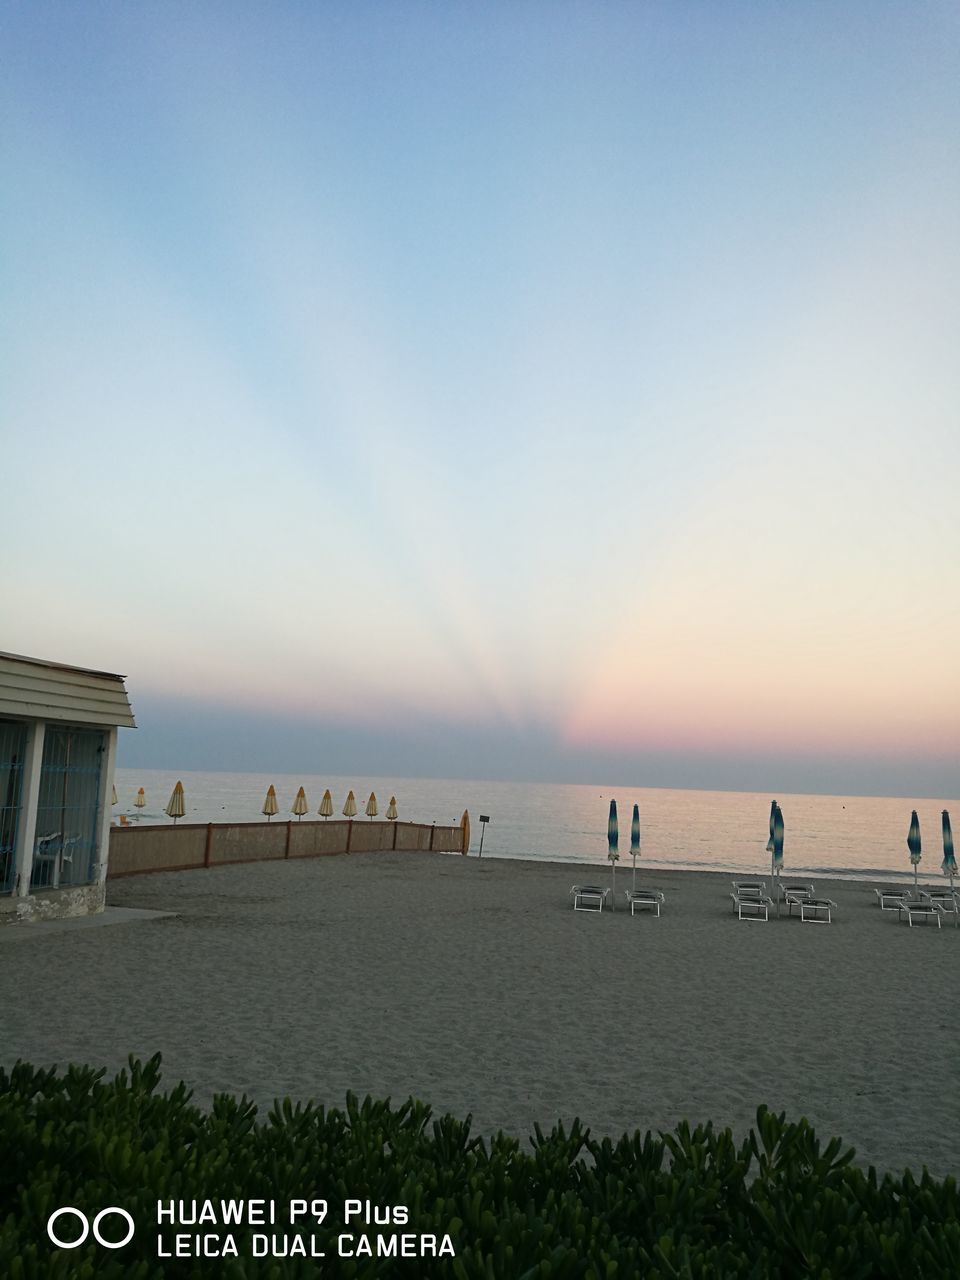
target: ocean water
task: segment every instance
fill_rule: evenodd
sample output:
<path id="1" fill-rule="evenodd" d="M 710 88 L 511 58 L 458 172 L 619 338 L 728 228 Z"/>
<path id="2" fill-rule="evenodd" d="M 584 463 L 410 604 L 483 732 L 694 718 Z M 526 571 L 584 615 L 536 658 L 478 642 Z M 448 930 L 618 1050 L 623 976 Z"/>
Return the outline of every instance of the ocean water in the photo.
<path id="1" fill-rule="evenodd" d="M 960 821 L 960 801 L 722 792 L 576 785 L 391 778 L 116 770 L 117 812 L 137 817 L 134 801 L 139 787 L 144 787 L 146 804 L 138 818 L 143 823 L 170 823 L 163 811 L 178 777 L 185 788 L 185 822 L 264 821 L 261 811 L 268 785 L 275 785 L 280 810 L 273 821 L 286 820 L 299 787 L 303 785 L 311 811 L 305 821 L 315 820 L 325 788 L 332 790 L 335 816 L 340 816 L 348 790 L 354 790 L 361 822 L 368 796 L 375 791 L 381 822 L 391 795 L 396 795 L 401 820 L 458 825 L 465 808 L 471 816 L 471 856 L 480 853 L 481 813 L 491 818 L 483 833 L 482 856 L 589 864 L 607 868 L 607 822 L 610 799 L 618 801 L 621 869 L 631 869 L 630 830 L 633 804 L 639 804 L 641 832 L 639 867 L 653 869 L 702 869 L 754 875 L 770 873 L 770 857 L 766 850 L 771 799 L 778 799 L 785 818 L 784 873 L 900 882 L 914 876 L 905 842 L 913 807 L 919 812 L 923 842 L 920 879 L 942 881 L 941 811 L 948 808 Z"/>

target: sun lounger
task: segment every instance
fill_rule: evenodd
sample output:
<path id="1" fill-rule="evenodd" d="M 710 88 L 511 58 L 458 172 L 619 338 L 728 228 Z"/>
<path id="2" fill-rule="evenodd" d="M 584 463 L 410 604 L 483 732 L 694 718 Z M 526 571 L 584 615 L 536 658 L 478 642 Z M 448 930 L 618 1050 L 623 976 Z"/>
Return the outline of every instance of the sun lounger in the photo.
<path id="1" fill-rule="evenodd" d="M 778 891 L 782 900 L 786 900 L 790 894 L 811 897 L 815 896 L 815 886 L 811 883 L 782 883 L 778 880 L 777 885 Z"/>
<path id="2" fill-rule="evenodd" d="M 889 888 L 885 889 L 874 889 L 881 910 L 899 910 L 903 899 L 912 896 L 912 890 L 907 888 Z"/>
<path id="3" fill-rule="evenodd" d="M 788 915 L 792 915 L 794 907 L 801 908 L 803 903 L 812 900 L 815 896 L 812 892 L 808 892 L 806 887 L 794 888 L 789 891 L 784 891 L 783 898 L 788 907 Z"/>
<path id="4" fill-rule="evenodd" d="M 571 888 L 574 910 L 601 911 L 608 892 L 607 889 L 597 886 L 580 886 L 576 885 Z"/>
<path id="5" fill-rule="evenodd" d="M 799 905 L 801 922 L 810 922 L 831 924 L 833 911 L 837 910 L 837 904 L 829 899 L 798 895 L 794 901 Z"/>
<path id="6" fill-rule="evenodd" d="M 760 899 L 766 896 L 765 882 L 761 881 L 736 881 L 732 881 L 737 896 L 744 898 L 751 898 Z"/>
<path id="7" fill-rule="evenodd" d="M 630 907 L 631 915 L 635 914 L 637 910 L 654 909 L 658 918 L 661 913 L 661 907 L 665 900 L 664 894 L 660 891 L 652 890 L 629 890 L 625 892 L 626 902 Z"/>
<path id="8" fill-rule="evenodd" d="M 960 895 L 956 891 L 944 890 L 926 890 L 920 889 L 920 900 L 927 900 L 939 906 L 942 911 L 949 914 L 960 914 Z"/>
<path id="9" fill-rule="evenodd" d="M 733 909 L 737 912 L 739 921 L 755 919 L 768 921 L 769 917 L 768 913 L 773 904 L 772 900 L 766 896 L 754 896 L 750 894 L 743 896 L 737 893 L 731 893 L 730 896 L 733 901 Z"/>
<path id="10" fill-rule="evenodd" d="M 941 927 L 942 910 L 939 905 L 928 900 L 920 898 L 903 898 L 900 903 L 898 914 L 898 919 L 902 919 L 902 915 L 905 911 L 911 928 L 915 919 L 922 920 L 926 924 L 936 919 L 937 927 Z"/>

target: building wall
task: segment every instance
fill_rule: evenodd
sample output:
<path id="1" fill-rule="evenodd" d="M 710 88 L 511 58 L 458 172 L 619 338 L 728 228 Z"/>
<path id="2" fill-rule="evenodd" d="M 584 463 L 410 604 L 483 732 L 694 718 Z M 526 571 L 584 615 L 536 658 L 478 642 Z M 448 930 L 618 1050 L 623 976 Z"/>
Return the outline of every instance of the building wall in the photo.
<path id="1" fill-rule="evenodd" d="M 77 917 L 102 912 L 105 904 L 105 885 L 101 883 L 60 889 L 37 890 L 24 897 L 10 896 L 0 897 L 0 927 L 8 923 Z"/>

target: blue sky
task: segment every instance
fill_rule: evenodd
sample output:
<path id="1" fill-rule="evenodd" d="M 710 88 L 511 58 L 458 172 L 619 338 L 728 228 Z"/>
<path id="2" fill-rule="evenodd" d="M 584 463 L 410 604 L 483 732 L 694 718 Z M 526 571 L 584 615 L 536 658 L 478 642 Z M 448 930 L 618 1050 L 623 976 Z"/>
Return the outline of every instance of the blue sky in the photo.
<path id="1" fill-rule="evenodd" d="M 0 7 L 0 162 L 7 177 L 0 213 L 0 417 L 6 466 L 3 649 L 125 672 L 141 728 L 122 737 L 121 763 L 159 767 L 301 769 L 955 795 L 960 722 L 957 472 L 960 320 L 960 14 L 954 5 L 471 5 L 75 6 L 32 4 Z"/>

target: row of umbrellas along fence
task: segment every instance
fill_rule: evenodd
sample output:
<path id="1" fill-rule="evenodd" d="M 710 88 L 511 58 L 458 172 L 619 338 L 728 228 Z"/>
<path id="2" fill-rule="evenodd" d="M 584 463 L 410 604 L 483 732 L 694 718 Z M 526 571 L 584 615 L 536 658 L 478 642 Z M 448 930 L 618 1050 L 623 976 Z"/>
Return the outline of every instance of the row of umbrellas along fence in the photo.
<path id="1" fill-rule="evenodd" d="M 298 821 L 310 811 L 304 788 L 300 786 L 290 812 L 298 816 Z M 270 820 L 278 811 L 278 804 L 274 786 L 270 784 L 261 812 Z M 333 804 L 331 792 L 327 788 L 317 812 L 321 817 L 328 818 L 333 815 Z M 354 792 L 349 790 L 342 812 L 344 816 L 351 818 L 357 815 L 358 810 Z M 364 810 L 365 815 L 372 819 L 378 815 L 378 803 L 375 793 L 371 792 Z M 396 796 L 391 796 L 385 816 L 388 821 L 395 821 L 398 817 Z"/>
<path id="2" fill-rule="evenodd" d="M 769 837 L 766 848 L 771 855 L 771 875 L 775 880 L 782 870 L 784 853 L 784 818 L 778 802 L 774 800 L 771 804 L 769 823 Z M 943 861 L 940 869 L 950 879 L 951 891 L 958 872 L 949 813 L 943 809 L 942 814 Z M 617 803 L 614 798 L 610 802 L 608 825 L 608 857 L 611 864 L 613 888 L 615 892 L 616 863 L 619 859 L 619 833 Z M 921 837 L 918 813 L 913 809 L 907 839 L 910 861 L 914 868 L 915 886 L 918 882 L 918 870 L 921 859 Z M 634 803 L 631 827 L 631 855 L 633 859 L 633 887 L 636 888 L 636 859 L 641 853 L 639 806 Z"/>
<path id="3" fill-rule="evenodd" d="M 185 815 L 185 800 L 182 782 L 177 781 L 164 812 L 175 822 Z M 275 787 L 270 784 L 261 812 L 267 817 L 268 821 L 279 812 L 279 807 Z M 290 812 L 297 816 L 299 822 L 310 810 L 304 787 L 300 786 Z M 326 789 L 318 811 L 320 817 L 329 818 L 334 812 L 331 791 Z M 342 812 L 348 819 L 356 816 L 358 812 L 354 791 L 349 790 Z M 378 815 L 378 805 L 375 793 L 371 792 L 364 811 L 366 816 L 372 819 Z M 385 815 L 387 821 L 395 821 L 398 817 L 396 796 L 391 796 Z M 146 806 L 145 788 L 140 787 L 133 803 L 139 811 Z M 118 804 L 118 795 L 114 784 L 112 796 L 112 805 Z"/>

